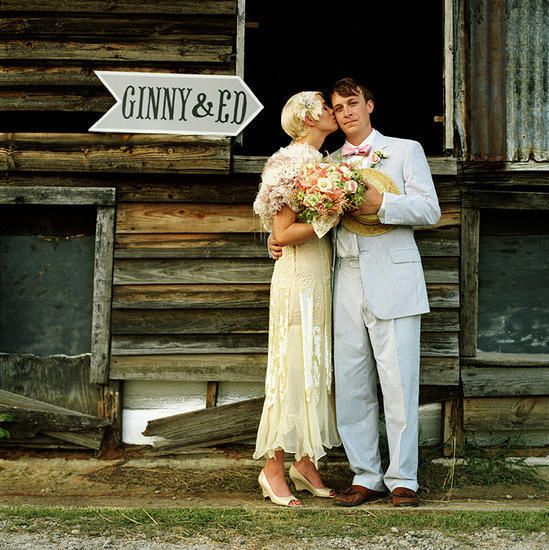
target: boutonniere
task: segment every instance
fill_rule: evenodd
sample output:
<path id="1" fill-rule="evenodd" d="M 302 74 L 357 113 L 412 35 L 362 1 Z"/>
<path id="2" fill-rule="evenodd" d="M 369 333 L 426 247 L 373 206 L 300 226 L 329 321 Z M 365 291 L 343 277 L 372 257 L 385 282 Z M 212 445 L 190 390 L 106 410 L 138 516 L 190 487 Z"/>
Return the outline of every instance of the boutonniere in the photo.
<path id="1" fill-rule="evenodd" d="M 371 165 L 372 168 L 375 168 L 380 162 L 389 157 L 381 150 L 376 150 L 371 153 L 371 154 L 369 158 Z"/>

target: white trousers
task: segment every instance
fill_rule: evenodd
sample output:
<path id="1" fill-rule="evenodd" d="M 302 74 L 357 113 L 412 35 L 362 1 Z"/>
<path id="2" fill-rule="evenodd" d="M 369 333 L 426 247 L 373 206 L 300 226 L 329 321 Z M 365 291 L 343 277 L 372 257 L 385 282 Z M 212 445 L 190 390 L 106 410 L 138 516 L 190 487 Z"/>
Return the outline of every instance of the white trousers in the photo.
<path id="1" fill-rule="evenodd" d="M 359 259 L 341 259 L 337 260 L 334 290 L 334 352 L 337 424 L 354 477 L 353 483 L 378 491 L 400 487 L 417 490 L 419 388 L 419 361 L 420 315 L 388 320 L 382 320 L 374 316 L 364 299 Z M 386 472 L 382 471 L 379 448 L 379 409 L 377 393 L 377 376 L 383 393 L 385 421 L 388 440 L 390 463 Z"/>

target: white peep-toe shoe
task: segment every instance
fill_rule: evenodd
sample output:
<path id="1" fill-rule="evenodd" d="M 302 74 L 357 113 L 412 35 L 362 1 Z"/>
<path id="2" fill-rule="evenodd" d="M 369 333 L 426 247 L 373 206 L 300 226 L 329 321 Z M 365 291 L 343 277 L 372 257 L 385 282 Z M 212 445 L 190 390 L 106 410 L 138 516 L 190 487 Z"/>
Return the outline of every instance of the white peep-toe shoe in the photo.
<path id="1" fill-rule="evenodd" d="M 262 494 L 265 499 L 270 498 L 271 502 L 275 504 L 280 506 L 293 507 L 301 507 L 300 501 L 294 495 L 286 496 L 277 496 L 272 489 L 268 480 L 262 469 L 258 478 L 258 482 L 262 490 Z M 300 503 L 292 506 L 289 505 L 292 501 L 296 501 Z"/>
<path id="2" fill-rule="evenodd" d="M 312 485 L 306 477 L 301 474 L 293 464 L 292 464 L 290 468 L 289 475 L 297 490 L 307 490 L 314 496 L 322 498 L 334 498 L 335 493 L 332 489 L 324 487 L 322 488 L 317 488 Z"/>

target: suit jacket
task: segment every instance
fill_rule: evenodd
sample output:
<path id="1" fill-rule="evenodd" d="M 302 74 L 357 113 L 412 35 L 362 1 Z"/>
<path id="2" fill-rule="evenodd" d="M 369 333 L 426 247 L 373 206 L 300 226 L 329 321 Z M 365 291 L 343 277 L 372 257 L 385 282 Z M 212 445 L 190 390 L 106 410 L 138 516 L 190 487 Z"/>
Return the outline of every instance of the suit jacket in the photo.
<path id="1" fill-rule="evenodd" d="M 372 151 L 380 150 L 387 156 L 374 168 L 389 175 L 401 191 L 400 195 L 384 193 L 384 213 L 379 219 L 384 223 L 397 225 L 391 231 L 377 236 L 357 236 L 361 273 L 365 298 L 373 314 L 380 319 L 391 319 L 429 312 L 429 307 L 421 259 L 413 234 L 413 226 L 435 225 L 439 220 L 441 213 L 434 185 L 426 157 L 420 144 L 411 140 L 387 137 L 378 132 L 372 144 Z M 341 149 L 332 154 L 333 158 L 342 160 Z M 337 229 L 334 233 L 334 245 L 337 241 Z"/>

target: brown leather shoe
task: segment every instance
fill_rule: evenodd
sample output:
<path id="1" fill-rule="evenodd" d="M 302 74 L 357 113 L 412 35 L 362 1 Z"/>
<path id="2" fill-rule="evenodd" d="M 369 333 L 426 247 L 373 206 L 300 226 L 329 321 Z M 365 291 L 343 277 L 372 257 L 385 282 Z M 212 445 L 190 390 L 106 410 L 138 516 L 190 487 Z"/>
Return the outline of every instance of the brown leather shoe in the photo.
<path id="1" fill-rule="evenodd" d="M 357 506 L 365 502 L 382 499 L 386 494 L 386 492 L 375 491 L 359 485 L 353 485 L 337 494 L 334 499 L 336 505 L 339 506 L 350 507 Z"/>
<path id="2" fill-rule="evenodd" d="M 393 506 L 400 507 L 408 506 L 409 507 L 413 507 L 418 506 L 419 502 L 419 498 L 417 492 L 407 488 L 401 487 L 396 487 L 392 492 L 389 501 Z"/>

